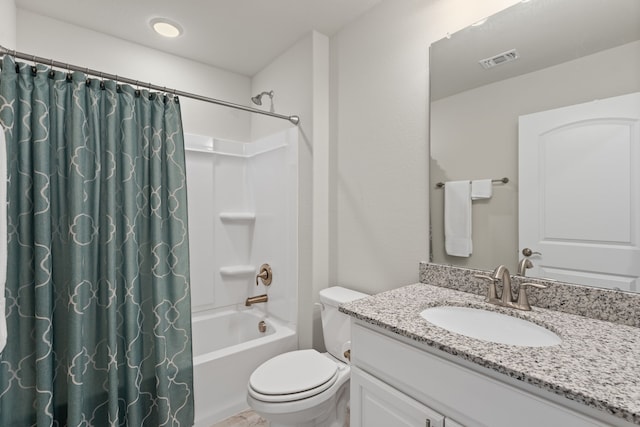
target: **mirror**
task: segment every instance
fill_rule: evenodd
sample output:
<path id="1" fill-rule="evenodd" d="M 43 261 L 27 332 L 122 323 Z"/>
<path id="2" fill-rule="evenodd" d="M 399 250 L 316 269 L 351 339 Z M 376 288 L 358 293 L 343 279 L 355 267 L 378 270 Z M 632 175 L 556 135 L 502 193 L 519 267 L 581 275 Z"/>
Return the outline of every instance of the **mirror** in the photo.
<path id="1" fill-rule="evenodd" d="M 466 28 L 432 44 L 430 50 L 430 163 L 431 262 L 490 270 L 502 263 L 512 272 L 516 273 L 522 249 L 529 244 L 519 244 L 519 116 L 640 92 L 640 2 L 636 0 L 530 0 L 520 2 L 476 25 Z M 472 201 L 472 254 L 466 258 L 446 254 L 444 239 L 444 189 L 436 183 L 459 180 L 498 179 L 509 178 L 508 183 L 494 182 L 491 198 Z M 600 286 L 593 278 L 571 280 L 545 275 L 543 276 L 587 285 Z M 631 229 L 637 228 L 639 213 L 630 207 Z M 619 289 L 640 292 L 637 284 L 632 283 Z M 478 61 L 494 58 L 492 65 L 487 70 Z M 613 185 L 610 193 L 615 194 L 617 188 Z M 632 184 L 632 192 L 639 188 Z M 529 259 L 536 264 L 534 255 Z"/>

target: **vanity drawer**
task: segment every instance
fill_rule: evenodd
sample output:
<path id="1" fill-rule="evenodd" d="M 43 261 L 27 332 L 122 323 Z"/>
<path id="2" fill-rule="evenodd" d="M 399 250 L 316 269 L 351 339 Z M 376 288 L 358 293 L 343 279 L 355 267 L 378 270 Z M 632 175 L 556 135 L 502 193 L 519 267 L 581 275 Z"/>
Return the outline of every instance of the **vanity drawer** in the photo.
<path id="1" fill-rule="evenodd" d="M 467 427 L 477 426 L 506 427 L 537 427 L 545 425 L 561 425 L 565 427 L 604 427 L 612 424 L 605 424 L 567 408 L 499 381 L 428 352 L 404 343 L 356 322 L 352 322 L 352 364 L 386 383 L 410 397 L 449 417 L 454 418 Z"/>

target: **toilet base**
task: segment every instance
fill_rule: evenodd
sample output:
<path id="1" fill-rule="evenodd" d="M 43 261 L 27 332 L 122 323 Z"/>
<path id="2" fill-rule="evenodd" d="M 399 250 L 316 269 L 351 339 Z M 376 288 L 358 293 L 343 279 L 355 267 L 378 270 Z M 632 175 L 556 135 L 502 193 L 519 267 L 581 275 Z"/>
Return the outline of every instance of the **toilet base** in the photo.
<path id="1" fill-rule="evenodd" d="M 349 397 L 349 382 L 345 382 L 334 396 L 316 407 L 294 413 L 266 413 L 255 407 L 253 409 L 257 413 L 268 421 L 270 427 L 349 427 L 349 415 L 348 411 Z"/>

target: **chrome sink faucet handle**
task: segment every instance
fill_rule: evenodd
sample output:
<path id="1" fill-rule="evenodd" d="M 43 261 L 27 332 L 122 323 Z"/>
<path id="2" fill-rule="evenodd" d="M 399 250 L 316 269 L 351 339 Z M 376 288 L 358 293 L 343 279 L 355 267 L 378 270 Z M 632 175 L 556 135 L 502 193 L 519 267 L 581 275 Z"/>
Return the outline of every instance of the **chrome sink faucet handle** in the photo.
<path id="1" fill-rule="evenodd" d="M 487 302 L 494 303 L 499 302 L 499 299 L 497 295 L 496 282 L 498 281 L 493 277 L 489 276 L 480 274 L 474 274 L 474 277 L 489 281 L 486 299 Z"/>
<path id="2" fill-rule="evenodd" d="M 547 288 L 547 286 L 541 284 L 533 283 L 522 283 L 519 287 L 518 299 L 516 303 L 514 308 L 517 308 L 521 310 L 530 311 L 531 307 L 528 300 L 527 291 L 527 287 L 534 287 L 542 289 Z"/>

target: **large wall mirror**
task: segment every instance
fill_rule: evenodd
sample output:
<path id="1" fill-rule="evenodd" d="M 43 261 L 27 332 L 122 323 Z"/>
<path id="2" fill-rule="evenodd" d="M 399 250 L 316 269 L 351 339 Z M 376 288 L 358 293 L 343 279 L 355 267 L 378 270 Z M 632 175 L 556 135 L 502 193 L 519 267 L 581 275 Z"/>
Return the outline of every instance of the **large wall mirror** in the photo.
<path id="1" fill-rule="evenodd" d="M 526 276 L 536 276 L 589 285 L 640 292 L 640 108 L 640 0 L 531 0 L 524 1 L 435 43 L 430 47 L 430 193 L 432 262 L 490 270 L 501 263 L 517 273 L 525 246 L 533 250 L 529 260 L 534 267 L 526 270 Z M 451 256 L 445 248 L 445 197 L 447 182 L 498 179 L 505 177 L 509 182 L 494 182 L 491 197 L 471 201 L 471 255 Z"/>

